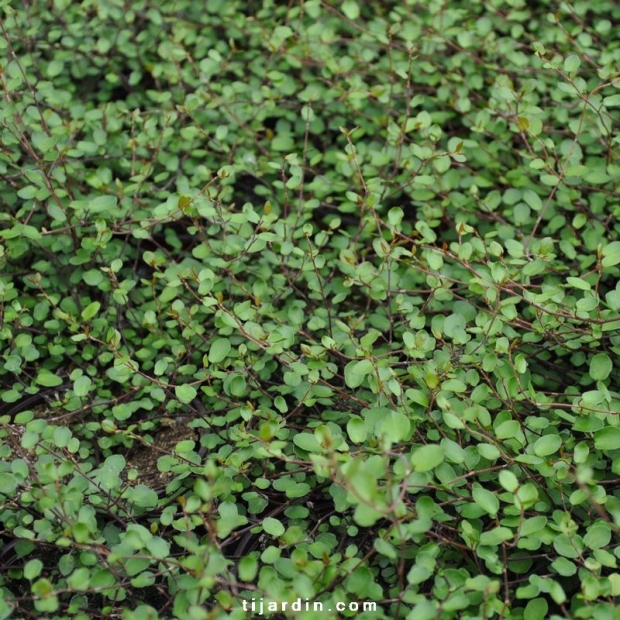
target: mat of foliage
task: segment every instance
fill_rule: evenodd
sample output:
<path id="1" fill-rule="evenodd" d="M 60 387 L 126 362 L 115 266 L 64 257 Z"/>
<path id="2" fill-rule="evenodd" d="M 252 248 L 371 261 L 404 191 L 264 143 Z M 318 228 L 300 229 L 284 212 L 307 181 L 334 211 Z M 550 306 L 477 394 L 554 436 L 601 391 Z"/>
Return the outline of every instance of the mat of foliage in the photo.
<path id="1" fill-rule="evenodd" d="M 323 602 L 324 611 L 282 612 L 272 617 L 541 620 L 545 618 L 618 618 L 620 502 L 620 286 L 619 122 L 620 118 L 620 5 L 611 1 L 374 1 L 172 0 L 1 2 L 0 331 L 0 618 L 238 619 L 257 615 L 243 610 L 243 600 Z M 130 455 L 150 444 L 164 487 L 141 476 Z M 188 433 L 162 442 L 161 429 L 180 424 Z"/>

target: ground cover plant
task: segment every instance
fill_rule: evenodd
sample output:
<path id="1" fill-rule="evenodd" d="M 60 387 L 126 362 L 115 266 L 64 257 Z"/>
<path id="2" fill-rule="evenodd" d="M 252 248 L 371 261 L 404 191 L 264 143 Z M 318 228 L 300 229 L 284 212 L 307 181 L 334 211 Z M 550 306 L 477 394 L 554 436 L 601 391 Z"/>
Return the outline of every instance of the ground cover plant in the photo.
<path id="1" fill-rule="evenodd" d="M 620 506 L 620 286 L 619 160 L 620 6 L 615 2 L 494 0 L 362 1 L 182 0 L 2 2 L 0 30 L 0 177 L 0 618 L 234 619 L 259 617 L 242 602 L 279 603 L 274 618 L 469 619 L 618 618 Z M 281 603 L 322 601 L 324 610 L 281 611 Z"/>

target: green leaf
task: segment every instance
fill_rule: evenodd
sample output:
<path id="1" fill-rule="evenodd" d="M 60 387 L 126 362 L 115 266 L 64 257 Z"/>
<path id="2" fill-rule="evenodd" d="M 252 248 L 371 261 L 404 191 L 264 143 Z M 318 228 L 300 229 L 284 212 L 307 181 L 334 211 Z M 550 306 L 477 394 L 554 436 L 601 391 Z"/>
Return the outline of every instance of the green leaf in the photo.
<path id="1" fill-rule="evenodd" d="M 600 549 L 610 544 L 612 534 L 610 526 L 606 523 L 599 522 L 589 526 L 583 540 L 584 544 L 590 549 Z"/>
<path id="2" fill-rule="evenodd" d="M 41 369 L 38 373 L 36 379 L 36 383 L 45 387 L 55 387 L 59 386 L 63 384 L 63 379 L 45 369 Z"/>
<path id="3" fill-rule="evenodd" d="M 157 493 L 149 487 L 143 484 L 138 484 L 128 489 L 124 496 L 135 506 L 148 509 L 149 508 L 154 508 L 157 504 L 159 499 Z"/>
<path id="4" fill-rule="evenodd" d="M 523 197 L 525 201 L 530 207 L 536 211 L 540 211 L 543 207 L 543 204 L 541 199 L 535 191 L 527 189 L 523 194 Z"/>
<path id="5" fill-rule="evenodd" d="M 91 303 L 85 307 L 81 314 L 83 320 L 88 321 L 94 317 L 98 313 L 101 306 L 100 302 L 95 301 Z"/>
<path id="6" fill-rule="evenodd" d="M 218 511 L 221 517 L 217 522 L 218 535 L 222 538 L 226 537 L 235 529 L 246 524 L 249 520 L 243 515 L 239 515 L 238 509 L 237 505 L 230 502 L 222 502 L 218 507 Z"/>
<path id="7" fill-rule="evenodd" d="M 477 449 L 479 453 L 482 457 L 491 461 L 494 461 L 500 457 L 501 453 L 498 447 L 492 444 L 482 443 L 477 445 Z"/>
<path id="8" fill-rule="evenodd" d="M 620 449 L 620 428 L 608 426 L 594 433 L 594 447 L 598 450 L 613 450 Z"/>
<path id="9" fill-rule="evenodd" d="M 38 559 L 33 559 L 28 561 L 24 567 L 24 577 L 29 580 L 35 579 L 40 574 L 43 567 L 43 562 Z"/>
<path id="10" fill-rule="evenodd" d="M 416 603 L 412 610 L 407 616 L 407 620 L 436 620 L 438 617 L 438 602 L 433 600 L 423 600 L 423 601 Z"/>
<path id="11" fill-rule="evenodd" d="M 400 225 L 404 216 L 404 213 L 401 207 L 392 207 L 388 213 L 388 220 L 391 226 L 398 228 Z"/>
<path id="12" fill-rule="evenodd" d="M 565 59 L 563 67 L 565 72 L 569 73 L 573 73 L 579 69 L 581 62 L 580 58 L 576 55 L 570 55 Z"/>
<path id="13" fill-rule="evenodd" d="M 194 450 L 196 442 L 192 439 L 185 439 L 187 440 L 182 440 L 177 443 L 173 451 L 178 454 L 181 454 L 185 452 L 190 452 Z"/>
<path id="14" fill-rule="evenodd" d="M 520 531 L 522 536 L 526 537 L 536 533 L 542 530 L 546 525 L 548 521 L 546 516 L 539 515 L 526 519 L 523 523 Z"/>
<path id="15" fill-rule="evenodd" d="M 208 358 L 210 363 L 218 363 L 222 361 L 227 357 L 230 352 L 232 347 L 229 339 L 225 338 L 219 338 L 214 341 L 211 345 Z"/>
<path id="16" fill-rule="evenodd" d="M 130 558 L 124 563 L 125 570 L 129 576 L 134 576 L 144 572 L 148 568 L 150 564 L 150 560 L 148 558 L 138 557 Z"/>
<path id="17" fill-rule="evenodd" d="M 433 444 L 427 444 L 415 450 L 411 457 L 411 462 L 415 471 L 420 472 L 430 471 L 435 468 L 443 462 L 445 457 L 444 449 L 441 445 Z"/>
<path id="18" fill-rule="evenodd" d="M 43 598 L 47 598 L 52 596 L 54 589 L 53 584 L 50 580 L 46 578 L 42 578 L 33 584 L 31 589 L 34 594 Z"/>
<path id="19" fill-rule="evenodd" d="M 508 540 L 514 538 L 514 532 L 509 528 L 500 526 L 484 532 L 480 536 L 480 545 L 495 547 Z"/>
<path id="20" fill-rule="evenodd" d="M 189 403 L 195 399 L 197 395 L 197 390 L 193 386 L 186 384 L 178 386 L 175 387 L 175 394 L 179 401 L 186 404 Z"/>
<path id="21" fill-rule="evenodd" d="M 577 289 L 589 291 L 593 287 L 586 281 L 581 278 L 573 277 L 567 277 L 566 279 L 568 284 Z"/>
<path id="22" fill-rule="evenodd" d="M 88 208 L 90 212 L 94 214 L 105 213 L 116 207 L 118 200 L 117 196 L 106 195 L 98 196 L 88 202 Z"/>
<path id="23" fill-rule="evenodd" d="M 92 384 L 92 380 L 87 375 L 82 375 L 74 381 L 73 389 L 76 396 L 81 397 L 88 395 L 90 388 Z"/>
<path id="24" fill-rule="evenodd" d="M 613 363 L 607 354 L 603 353 L 600 353 L 593 356 L 590 361 L 589 375 L 597 381 L 603 381 L 608 378 L 613 368 Z"/>
<path id="25" fill-rule="evenodd" d="M 314 434 L 306 433 L 297 433 L 293 438 L 294 444 L 298 446 L 304 450 L 310 452 L 321 452 L 322 449 L 316 438 Z"/>
<path id="26" fill-rule="evenodd" d="M 53 60 L 48 64 L 47 71 L 47 76 L 50 78 L 54 78 L 58 76 L 63 72 L 64 68 L 64 62 L 57 60 Z"/>
<path id="27" fill-rule="evenodd" d="M 497 438 L 502 440 L 517 436 L 521 429 L 520 424 L 515 420 L 508 420 L 502 423 L 496 428 L 496 432 Z"/>
<path id="28" fill-rule="evenodd" d="M 451 158 L 447 155 L 443 155 L 433 159 L 433 165 L 435 169 L 439 174 L 443 174 L 449 170 L 452 164 Z"/>
<path id="29" fill-rule="evenodd" d="M 566 577 L 572 576 L 576 574 L 577 570 L 575 563 L 565 558 L 560 556 L 555 559 L 551 564 L 551 568 L 560 575 Z"/>
<path id="30" fill-rule="evenodd" d="M 570 536 L 561 533 L 553 538 L 553 545 L 558 554 L 566 558 L 573 559 L 580 557 L 584 546 L 580 538 L 576 535 Z"/>
<path id="31" fill-rule="evenodd" d="M 467 389 L 467 385 L 461 381 L 457 379 L 449 379 L 441 383 L 441 389 L 445 391 L 459 393 L 464 393 Z"/>
<path id="32" fill-rule="evenodd" d="M 243 375 L 237 374 L 229 373 L 224 380 L 224 390 L 226 394 L 236 397 L 241 397 L 245 395 L 247 390 L 247 381 Z"/>
<path id="33" fill-rule="evenodd" d="M 603 267 L 608 267 L 613 266 L 620 263 L 620 241 L 615 241 L 610 243 L 603 247 L 602 252 L 603 257 L 601 263 Z"/>
<path id="34" fill-rule="evenodd" d="M 96 472 L 96 478 L 104 489 L 108 490 L 117 489 L 120 485 L 120 473 L 125 467 L 126 463 L 125 458 L 121 455 L 111 455 L 104 461 Z"/>
<path id="35" fill-rule="evenodd" d="M 239 561 L 238 566 L 239 578 L 244 582 L 252 582 L 255 578 L 257 574 L 259 565 L 257 559 L 251 556 L 245 556 Z"/>
<path id="36" fill-rule="evenodd" d="M 57 427 L 54 431 L 54 443 L 56 447 L 62 448 L 66 448 L 70 441 L 72 437 L 72 433 L 70 429 L 66 427 Z"/>
<path id="37" fill-rule="evenodd" d="M 19 480 L 13 474 L 6 472 L 0 472 L 0 493 L 5 495 L 7 497 L 11 497 L 19 485 Z"/>
<path id="38" fill-rule="evenodd" d="M 69 576 L 67 580 L 68 583 L 71 588 L 77 591 L 85 591 L 88 589 L 90 580 L 90 571 L 85 567 L 79 567 L 72 572 Z"/>
<path id="39" fill-rule="evenodd" d="M 348 363 L 345 367 L 345 382 L 349 388 L 356 388 L 360 386 L 366 377 L 374 371 L 374 364 L 369 360 L 363 359 L 365 360 L 354 360 Z"/>
<path id="40" fill-rule="evenodd" d="M 371 506 L 365 503 L 361 503 L 356 505 L 353 515 L 354 522 L 358 525 L 366 528 L 374 526 L 378 521 L 385 517 L 384 513 L 375 509 Z M 369 482 L 364 488 L 364 493 L 371 494 L 375 490 Z"/>
<path id="41" fill-rule="evenodd" d="M 500 471 L 499 476 L 499 481 L 502 487 L 506 490 L 512 493 L 516 492 L 519 486 L 519 482 L 517 478 L 511 471 L 505 469 Z"/>
<path id="42" fill-rule="evenodd" d="M 28 185 L 24 187 L 17 191 L 17 195 L 21 198 L 25 200 L 29 200 L 35 197 L 39 190 L 38 188 L 32 185 Z"/>
<path id="43" fill-rule="evenodd" d="M 270 517 L 266 517 L 263 521 L 262 525 L 265 532 L 273 537 L 279 537 L 283 535 L 285 531 L 284 525 L 277 519 Z"/>
<path id="44" fill-rule="evenodd" d="M 527 604 L 524 611 L 523 620 L 545 620 L 548 616 L 548 604 L 545 598 L 540 597 L 530 600 Z"/>
<path id="45" fill-rule="evenodd" d="M 0 620 L 7 620 L 13 613 L 14 607 L 7 602 L 6 598 L 0 598 Z"/>
<path id="46" fill-rule="evenodd" d="M 614 94 L 616 95 L 611 95 L 603 98 L 603 104 L 607 107 L 611 107 L 620 106 L 620 94 Z"/>
<path id="47" fill-rule="evenodd" d="M 562 445 L 562 438 L 557 434 L 548 434 L 537 439 L 533 447 L 534 454 L 542 457 L 551 455 L 558 451 Z"/>
<path id="48" fill-rule="evenodd" d="M 366 424 L 364 420 L 358 416 L 353 415 L 347 423 L 347 433 L 349 437 L 353 443 L 358 444 L 362 443 L 366 440 L 368 432 Z"/>
<path id="49" fill-rule="evenodd" d="M 146 548 L 155 558 L 160 559 L 165 559 L 169 557 L 170 551 L 170 544 L 165 540 L 158 536 L 154 536 L 146 542 Z"/>
<path id="50" fill-rule="evenodd" d="M 492 492 L 477 485 L 472 489 L 472 497 L 475 503 L 488 514 L 493 517 L 496 517 L 500 505 L 497 496 Z"/>
<path id="51" fill-rule="evenodd" d="M 380 420 L 375 428 L 375 433 L 378 435 L 385 435 L 389 441 L 396 443 L 404 440 L 410 434 L 411 424 L 409 419 L 404 413 L 397 411 L 389 411 L 386 417 Z"/>
<path id="52" fill-rule="evenodd" d="M 348 19 L 353 20 L 357 20 L 360 15 L 360 11 L 358 3 L 354 0 L 344 0 L 341 7 L 343 13 Z"/>
<path id="53" fill-rule="evenodd" d="M 98 589 L 102 589 L 111 587 L 115 582 L 115 577 L 112 572 L 107 569 L 101 569 L 95 571 L 90 578 L 90 583 L 91 587 Z M 88 580 L 87 583 L 88 586 Z"/>

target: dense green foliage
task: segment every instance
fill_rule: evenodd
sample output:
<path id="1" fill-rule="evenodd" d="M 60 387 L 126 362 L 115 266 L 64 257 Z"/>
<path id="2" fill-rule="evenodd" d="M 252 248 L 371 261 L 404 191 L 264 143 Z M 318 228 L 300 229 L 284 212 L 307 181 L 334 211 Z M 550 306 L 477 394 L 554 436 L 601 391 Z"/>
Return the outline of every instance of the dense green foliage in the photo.
<path id="1" fill-rule="evenodd" d="M 179 0 L 3 2 L 1 28 L 0 183 L 0 386 L 0 618 L 236 619 L 250 617 L 241 601 L 322 601 L 331 611 L 280 614 L 307 620 L 348 617 L 370 620 L 615 618 L 620 591 L 620 383 L 616 363 L 620 349 L 620 206 L 619 202 L 620 7 L 616 2 L 495 0 L 371 1 Z M 150 460 L 165 478 L 159 485 L 141 472 L 135 452 L 152 444 Z M 376 610 L 335 612 L 337 602 L 377 602 Z M 164 442 L 164 428 L 177 425 L 183 432 Z"/>

